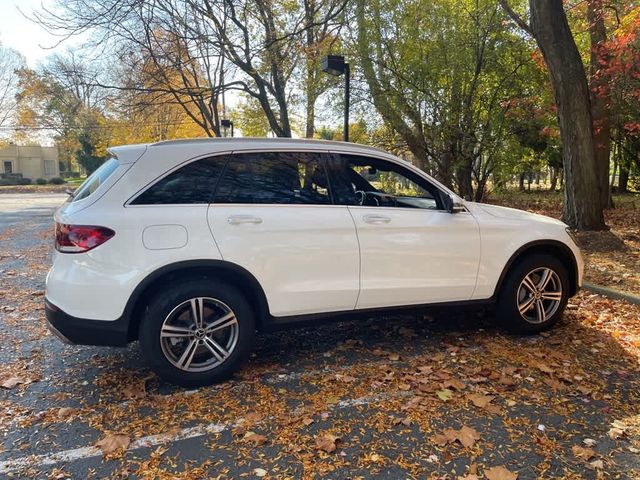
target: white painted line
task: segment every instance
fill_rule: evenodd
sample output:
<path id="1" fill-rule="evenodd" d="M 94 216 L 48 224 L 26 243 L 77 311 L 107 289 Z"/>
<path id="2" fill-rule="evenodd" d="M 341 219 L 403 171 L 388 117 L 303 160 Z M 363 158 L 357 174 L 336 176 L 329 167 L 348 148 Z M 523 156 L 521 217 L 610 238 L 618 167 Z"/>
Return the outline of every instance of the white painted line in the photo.
<path id="1" fill-rule="evenodd" d="M 7 460 L 0 462 L 0 474 L 6 474 L 28 468 L 38 468 L 101 456 L 102 452 L 99 448 L 92 446 L 88 446 L 42 455 L 34 455 Z M 186 428 L 174 433 L 151 435 L 137 439 L 130 444 L 127 451 L 131 451 L 158 446 L 182 440 L 191 439 L 232 429 L 242 423 L 242 421 L 231 423 L 212 423 Z M 411 392 L 400 391 L 387 394 L 370 395 L 354 399 L 343 400 L 328 409 L 342 409 L 357 406 L 367 405 L 378 401 L 409 396 Z M 269 417 L 258 423 L 264 423 L 274 417 Z"/>

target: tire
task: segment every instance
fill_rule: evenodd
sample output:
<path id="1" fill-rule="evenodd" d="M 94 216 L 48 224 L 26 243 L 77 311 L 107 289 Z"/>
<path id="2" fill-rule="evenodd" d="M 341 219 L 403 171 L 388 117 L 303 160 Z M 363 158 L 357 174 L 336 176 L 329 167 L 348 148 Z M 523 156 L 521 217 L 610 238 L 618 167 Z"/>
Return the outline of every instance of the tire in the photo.
<path id="1" fill-rule="evenodd" d="M 531 254 L 516 262 L 508 272 L 499 293 L 496 312 L 499 323 L 505 328 L 516 333 L 535 334 L 552 328 L 562 316 L 568 300 L 569 280 L 567 268 L 555 256 L 544 254 Z M 545 278 L 549 280 L 544 290 L 540 290 L 545 272 L 549 272 Z M 522 314 L 519 307 L 523 309 Z"/>
<path id="2" fill-rule="evenodd" d="M 139 337 L 142 353 L 156 374 L 168 382 L 186 387 L 195 387 L 208 385 L 226 380 L 239 368 L 249 355 L 255 333 L 254 313 L 246 300 L 235 287 L 204 279 L 188 281 L 169 287 L 155 295 L 150 302 L 140 326 Z M 195 319 L 200 318 L 198 329 Z"/>

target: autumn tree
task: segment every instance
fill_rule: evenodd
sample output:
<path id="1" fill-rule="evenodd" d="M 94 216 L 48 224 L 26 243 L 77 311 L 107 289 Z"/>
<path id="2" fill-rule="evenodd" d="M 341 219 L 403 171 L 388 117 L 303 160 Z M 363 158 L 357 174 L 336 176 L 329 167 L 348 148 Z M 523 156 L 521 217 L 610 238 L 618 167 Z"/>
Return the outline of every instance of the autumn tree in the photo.
<path id="1" fill-rule="evenodd" d="M 572 227 L 583 230 L 600 230 L 606 228 L 603 213 L 601 186 L 595 152 L 594 130 L 591 107 L 591 95 L 584 66 L 567 20 L 562 0 L 529 0 L 530 22 L 528 23 L 512 9 L 506 0 L 501 0 L 502 5 L 519 27 L 532 35 L 541 51 L 547 67 L 553 88 L 561 137 L 565 180 L 563 220 Z"/>
<path id="2" fill-rule="evenodd" d="M 23 56 L 15 50 L 4 46 L 0 45 L 0 128 L 4 129 L 8 127 L 15 113 L 17 104 L 15 97 L 18 84 L 18 77 L 15 72 L 24 67 L 25 62 Z"/>
<path id="3" fill-rule="evenodd" d="M 437 178 L 469 199 L 483 197 L 486 182 L 496 164 L 499 147 L 505 140 L 505 110 L 509 108 L 509 98 L 527 95 L 525 81 L 531 58 L 531 49 L 521 37 L 503 29 L 504 14 L 494 1 L 461 2 L 448 0 L 406 2 L 401 9 L 395 0 L 358 1 L 356 5 L 357 33 L 356 47 L 361 69 L 366 80 L 373 104 L 386 123 L 398 133 L 420 167 L 427 171 L 434 171 Z"/>

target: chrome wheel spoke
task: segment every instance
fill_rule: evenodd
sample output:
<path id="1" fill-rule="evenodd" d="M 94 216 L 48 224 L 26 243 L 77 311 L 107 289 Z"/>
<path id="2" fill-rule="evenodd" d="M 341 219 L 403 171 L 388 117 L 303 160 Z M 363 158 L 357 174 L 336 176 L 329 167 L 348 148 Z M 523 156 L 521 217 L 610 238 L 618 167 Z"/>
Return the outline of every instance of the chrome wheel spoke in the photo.
<path id="1" fill-rule="evenodd" d="M 198 346 L 198 342 L 195 339 L 190 341 L 190 342 L 177 362 L 177 366 L 182 369 L 187 370 L 189 369 Z"/>
<path id="2" fill-rule="evenodd" d="M 538 290 L 543 291 L 544 291 L 549 282 L 553 275 L 553 273 L 551 269 L 547 268 L 545 268 L 538 283 L 537 288 Z"/>
<path id="3" fill-rule="evenodd" d="M 166 338 L 188 338 L 193 336 L 193 330 L 188 328 L 169 325 L 164 324 L 161 330 L 161 337 Z"/>
<path id="4" fill-rule="evenodd" d="M 536 286 L 530 278 L 528 274 L 523 280 L 522 283 L 523 286 L 532 293 L 535 293 L 536 289 Z"/>
<path id="5" fill-rule="evenodd" d="M 192 321 L 194 321 L 196 328 L 203 328 L 204 318 L 204 299 L 200 297 L 201 298 L 194 298 L 190 300 Z"/>
<path id="6" fill-rule="evenodd" d="M 230 354 L 227 350 L 222 347 L 217 341 L 206 335 L 203 340 L 205 345 L 209 350 L 218 360 L 220 362 L 224 361 Z"/>
<path id="7" fill-rule="evenodd" d="M 520 314 L 523 314 L 529 310 L 534 303 L 535 301 L 535 297 L 531 297 L 527 299 L 522 303 L 520 303 L 518 307 L 519 309 Z"/>
<path id="8" fill-rule="evenodd" d="M 562 292 L 544 292 L 541 294 L 541 298 L 545 300 L 560 301 L 562 298 Z"/>
<path id="9" fill-rule="evenodd" d="M 229 327 L 233 325 L 237 324 L 237 319 L 232 311 L 227 314 L 211 323 L 204 328 L 207 334 Z"/>
<path id="10" fill-rule="evenodd" d="M 538 323 L 543 323 L 546 319 L 546 312 L 542 300 L 537 300 L 536 303 L 536 309 L 537 319 Z"/>

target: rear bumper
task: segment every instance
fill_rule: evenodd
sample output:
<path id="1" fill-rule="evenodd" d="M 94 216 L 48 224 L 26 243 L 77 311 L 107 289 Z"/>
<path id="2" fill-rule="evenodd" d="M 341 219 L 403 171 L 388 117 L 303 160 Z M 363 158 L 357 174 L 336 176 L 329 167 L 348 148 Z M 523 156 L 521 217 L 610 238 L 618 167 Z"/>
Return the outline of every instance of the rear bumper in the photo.
<path id="1" fill-rule="evenodd" d="M 73 344 L 105 346 L 126 346 L 128 342 L 128 322 L 122 318 L 112 321 L 92 320 L 79 318 L 69 315 L 50 302 L 45 297 L 45 312 L 49 330 L 64 343 Z"/>

